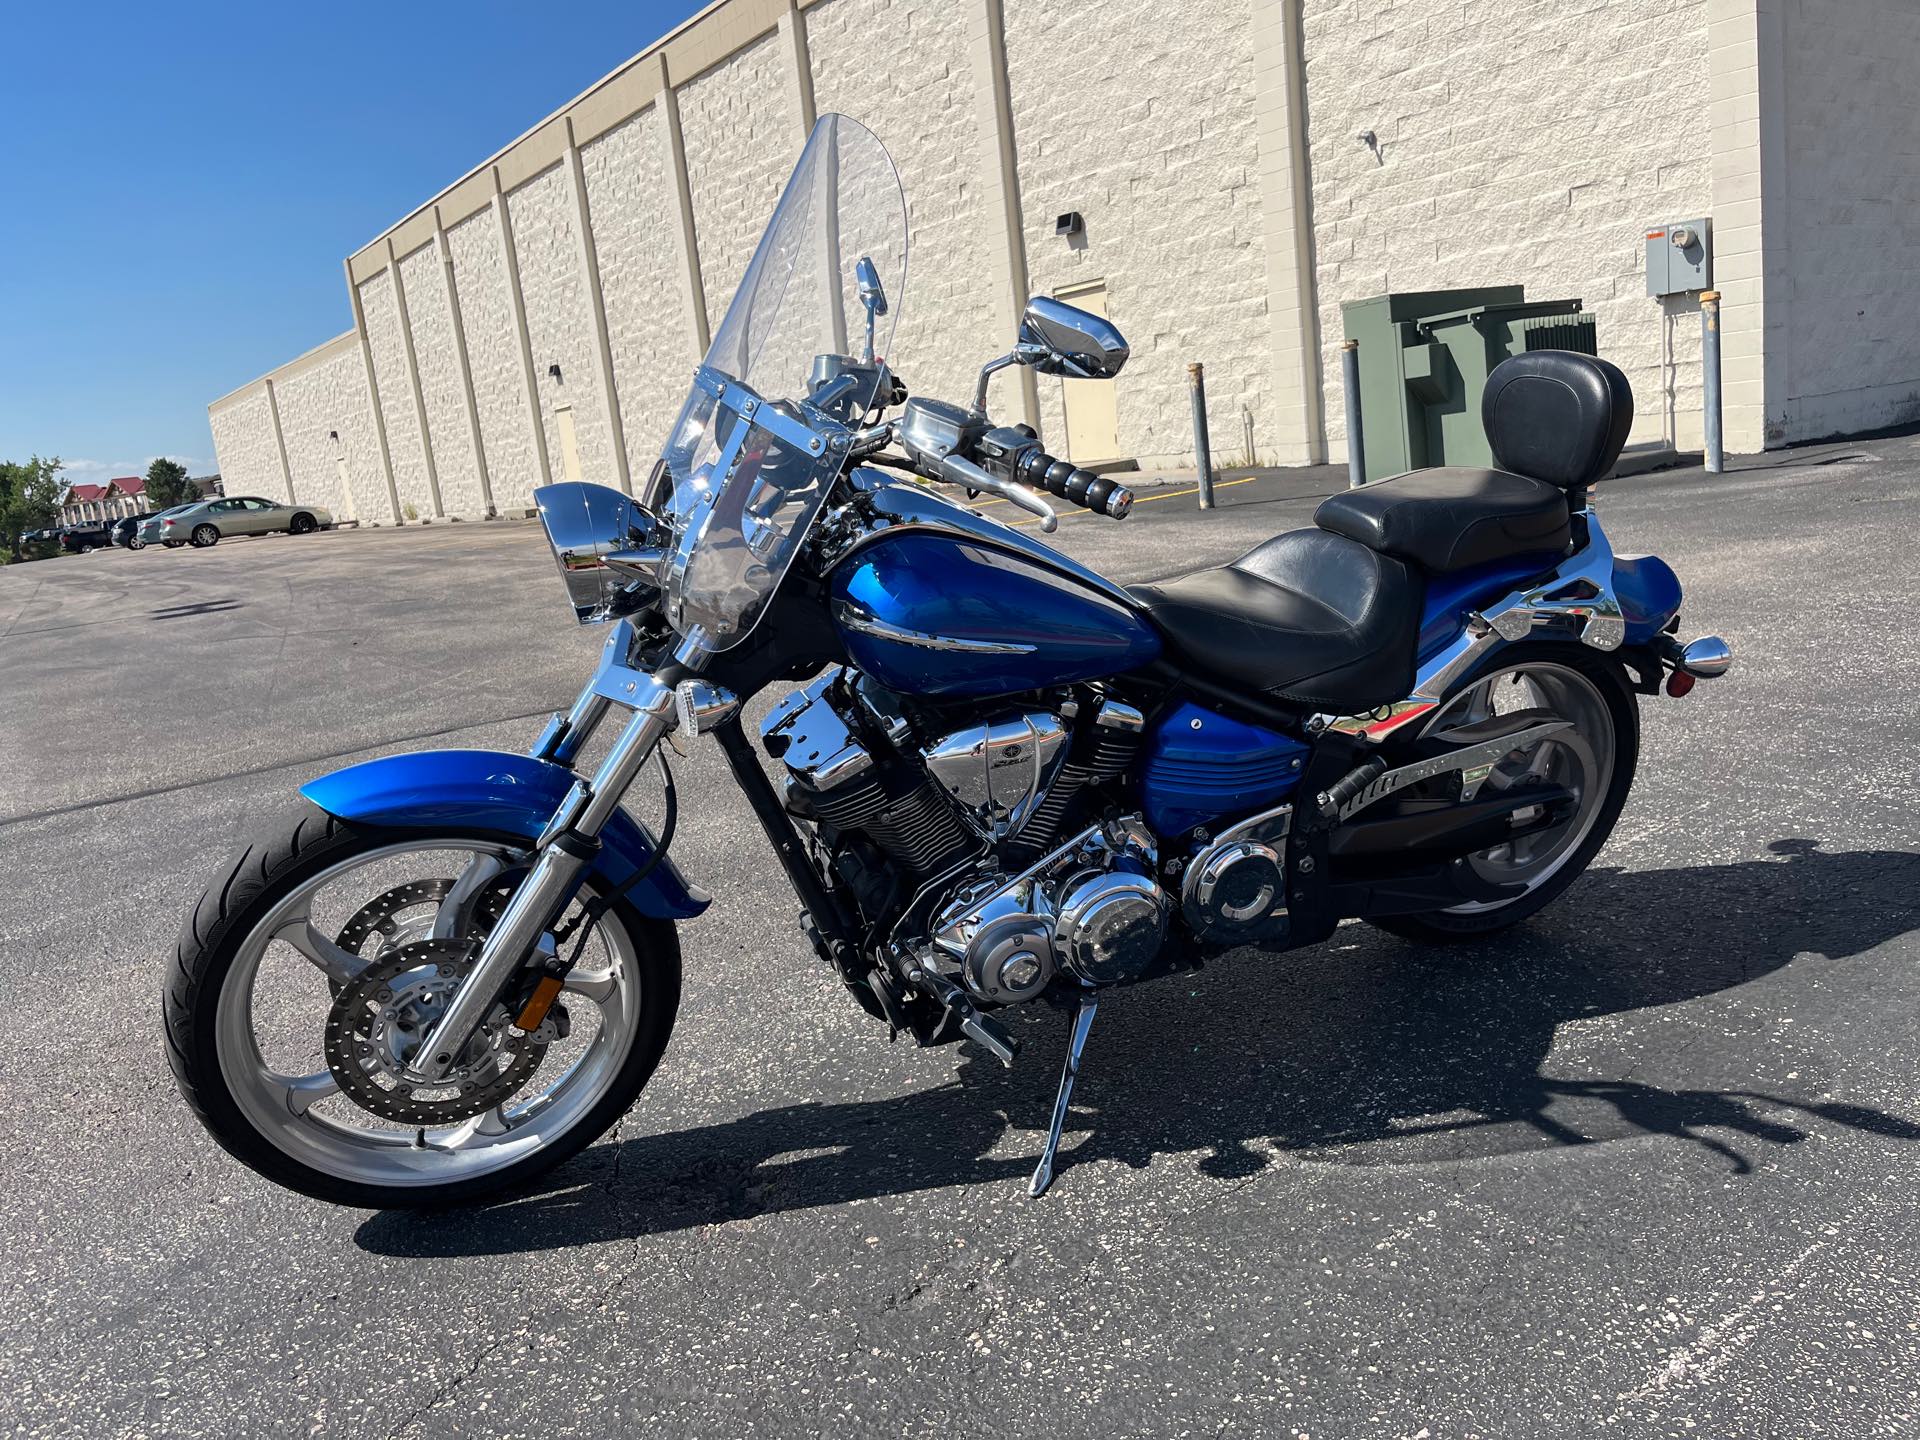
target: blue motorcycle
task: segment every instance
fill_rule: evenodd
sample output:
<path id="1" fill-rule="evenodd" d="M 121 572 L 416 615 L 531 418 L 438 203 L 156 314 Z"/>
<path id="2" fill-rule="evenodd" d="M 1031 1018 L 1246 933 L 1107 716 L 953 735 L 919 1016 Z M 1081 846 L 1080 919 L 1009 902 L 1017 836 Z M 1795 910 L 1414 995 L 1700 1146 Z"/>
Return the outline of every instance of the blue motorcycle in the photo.
<path id="1" fill-rule="evenodd" d="M 522 1184 L 588 1145 L 632 1104 L 660 1061 L 678 1008 L 678 926 L 710 903 L 667 857 L 676 810 L 664 749 L 711 733 L 785 870 L 816 956 L 880 1026 L 929 1046 L 964 1038 L 1010 1065 L 1017 1050 L 999 1012 L 1043 1000 L 1068 1014 L 1065 1068 L 1031 1193 L 1046 1190 L 1084 1046 L 1102 994 L 1247 946 L 1274 951 L 1316 944 L 1353 916 L 1415 941 L 1457 941 L 1505 930 L 1554 901 L 1588 865 L 1621 814 L 1638 762 L 1637 698 L 1726 673 L 1733 655 L 1719 638 L 1677 639 L 1681 584 L 1659 558 L 1615 556 L 1586 495 L 1619 456 L 1633 412 L 1625 377 L 1602 359 L 1551 351 L 1510 358 L 1489 379 L 1483 421 L 1499 468 L 1424 470 L 1331 497 L 1308 528 L 1277 535 L 1226 566 L 1125 589 L 968 503 L 992 494 L 1054 529 L 1058 501 L 1122 519 L 1133 501 L 1125 487 L 1046 455 L 1032 431 L 989 418 L 988 379 L 1008 365 L 1089 381 L 1115 376 L 1129 351 L 1111 323 L 1044 297 L 1029 303 L 1012 352 L 985 365 L 969 405 L 909 395 L 887 362 L 907 260 L 906 203 L 886 149 L 856 122 L 829 114 L 816 125 L 649 479 L 637 497 L 593 484 L 552 484 L 535 497 L 577 618 L 611 626 L 594 676 L 525 755 L 451 750 L 386 757 L 308 783 L 300 809 L 252 845 L 206 892 L 184 928 L 164 998 L 168 1052 L 187 1099 L 222 1146 L 272 1181 L 344 1205 L 416 1208 L 473 1202 Z M 657 761 L 668 803 L 658 836 L 622 808 L 624 795 Z M 742 704 L 769 687 L 794 685 L 758 728 L 758 748 L 741 729 Z M 616 711 L 626 721 L 588 774 L 581 754 Z"/>

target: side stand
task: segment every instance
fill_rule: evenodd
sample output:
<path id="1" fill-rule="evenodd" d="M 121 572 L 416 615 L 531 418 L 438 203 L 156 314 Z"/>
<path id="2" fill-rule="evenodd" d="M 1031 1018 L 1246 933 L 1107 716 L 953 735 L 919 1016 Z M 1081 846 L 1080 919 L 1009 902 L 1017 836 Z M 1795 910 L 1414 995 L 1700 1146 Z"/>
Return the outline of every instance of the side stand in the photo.
<path id="1" fill-rule="evenodd" d="M 1056 1154 L 1060 1143 L 1073 1089 L 1080 1067 L 1082 1053 L 1097 1009 L 1097 1001 L 1091 992 L 1081 998 L 1073 1020 L 1059 1088 L 1052 1116 L 1050 1131 L 1039 1162 L 1030 1182 L 1029 1197 L 1037 1198 L 1044 1194 L 1054 1179 Z"/>

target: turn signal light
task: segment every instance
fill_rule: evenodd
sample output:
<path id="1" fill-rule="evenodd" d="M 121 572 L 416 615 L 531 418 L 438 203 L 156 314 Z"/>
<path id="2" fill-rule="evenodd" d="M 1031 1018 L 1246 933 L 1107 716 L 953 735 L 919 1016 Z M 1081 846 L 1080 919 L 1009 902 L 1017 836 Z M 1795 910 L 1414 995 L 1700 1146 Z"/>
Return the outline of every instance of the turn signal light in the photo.
<path id="1" fill-rule="evenodd" d="M 1670 674 L 1666 683 L 1666 693 L 1670 696 L 1676 698 L 1684 697 L 1693 689 L 1697 681 L 1695 676 L 1683 670 L 1675 670 Z"/>

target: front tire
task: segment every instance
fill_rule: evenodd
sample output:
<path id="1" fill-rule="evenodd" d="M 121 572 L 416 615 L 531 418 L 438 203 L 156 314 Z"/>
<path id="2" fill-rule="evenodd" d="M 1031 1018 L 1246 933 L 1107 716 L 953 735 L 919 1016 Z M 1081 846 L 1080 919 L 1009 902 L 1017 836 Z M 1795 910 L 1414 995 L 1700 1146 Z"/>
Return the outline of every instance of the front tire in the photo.
<path id="1" fill-rule="evenodd" d="M 459 869 L 444 862 L 445 851 L 493 857 L 503 894 L 512 889 L 518 842 L 483 832 L 420 833 L 354 825 L 305 803 L 210 884 L 183 927 L 165 985 L 163 1012 L 167 1054 L 184 1097 L 216 1141 L 243 1164 L 278 1184 L 331 1203 L 372 1208 L 438 1208 L 474 1203 L 523 1186 L 589 1145 L 631 1106 L 663 1055 L 680 999 L 680 956 L 672 923 L 643 916 L 622 898 L 612 903 L 591 946 L 610 957 L 604 973 L 573 971 L 562 999 L 597 1021 L 593 1036 L 578 1045 L 582 1057 L 538 1096 L 527 1092 L 545 1077 L 530 1077 L 521 1091 L 465 1123 L 434 1131 L 380 1121 L 342 1093 L 322 1054 L 323 1017 L 337 989 L 323 964 L 372 963 L 429 926 L 447 892 L 445 879 L 392 885 L 411 857 L 432 853 L 427 870 Z M 402 924 L 398 909 L 370 927 L 361 908 L 336 937 L 323 911 L 331 885 L 344 886 L 343 908 L 358 905 L 368 873 L 386 901 L 427 909 L 424 916 Z M 259 990 L 270 957 L 309 992 L 306 1008 Z M 283 1023 L 271 1039 L 260 1030 L 262 1011 Z"/>
<path id="2" fill-rule="evenodd" d="M 301 513 L 295 515 L 291 520 L 289 526 L 289 535 L 300 536 L 313 532 L 317 527 L 317 523 L 312 515 Z"/>
<path id="3" fill-rule="evenodd" d="M 210 523 L 198 526 L 192 531 L 190 543 L 197 548 L 210 548 L 216 544 L 220 538 L 220 534 L 216 527 Z"/>
<path id="4" fill-rule="evenodd" d="M 1637 767 L 1640 728 L 1637 701 L 1617 665 L 1588 650 L 1536 647 L 1531 652 L 1502 651 L 1466 680 L 1424 730 L 1428 734 L 1479 715 L 1468 711 L 1478 697 L 1513 676 L 1533 676 L 1526 684 L 1546 697 L 1548 708 L 1577 721 L 1576 746 L 1561 746 L 1574 764 L 1598 768 L 1605 755 L 1605 775 L 1591 775 L 1560 851 L 1548 853 L 1531 876 L 1523 863 L 1502 870 L 1494 859 L 1504 847 L 1513 859 L 1513 846 L 1497 847 L 1467 860 L 1492 878 L 1527 883 L 1527 891 L 1506 901 L 1471 904 L 1421 914 L 1374 917 L 1368 923 L 1404 939 L 1429 944 L 1459 943 L 1499 933 L 1523 922 L 1556 900 L 1584 871 L 1609 838 L 1629 794 Z M 1550 738 L 1535 749 L 1556 746 Z"/>

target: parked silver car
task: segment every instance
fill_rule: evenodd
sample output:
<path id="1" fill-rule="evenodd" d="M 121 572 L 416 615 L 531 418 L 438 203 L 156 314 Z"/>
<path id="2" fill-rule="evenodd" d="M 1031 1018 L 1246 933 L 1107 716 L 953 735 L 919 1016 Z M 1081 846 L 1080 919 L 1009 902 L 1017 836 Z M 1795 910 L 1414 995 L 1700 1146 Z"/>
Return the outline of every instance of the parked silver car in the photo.
<path id="1" fill-rule="evenodd" d="M 170 549 L 187 543 L 185 535 L 169 539 L 169 532 L 164 531 L 162 522 L 168 518 L 178 516 L 202 503 L 197 501 L 171 507 L 157 512 L 140 522 L 135 534 L 143 545 L 164 544 Z"/>
<path id="2" fill-rule="evenodd" d="M 332 513 L 318 506 L 281 504 L 258 497 L 234 497 L 213 497 L 163 513 L 157 520 L 157 539 L 170 546 L 186 543 L 202 548 L 210 547 L 223 538 L 238 535 L 260 535 L 282 531 L 298 536 L 334 526 Z"/>

